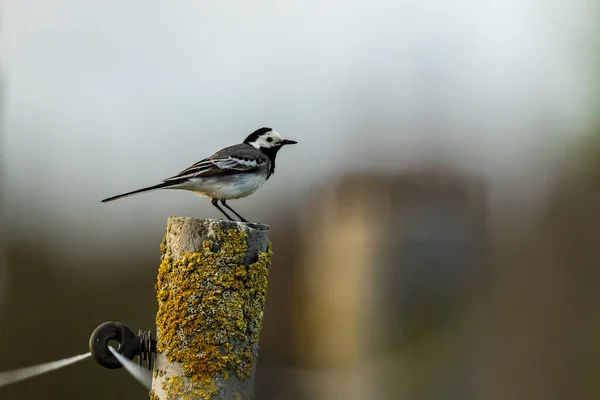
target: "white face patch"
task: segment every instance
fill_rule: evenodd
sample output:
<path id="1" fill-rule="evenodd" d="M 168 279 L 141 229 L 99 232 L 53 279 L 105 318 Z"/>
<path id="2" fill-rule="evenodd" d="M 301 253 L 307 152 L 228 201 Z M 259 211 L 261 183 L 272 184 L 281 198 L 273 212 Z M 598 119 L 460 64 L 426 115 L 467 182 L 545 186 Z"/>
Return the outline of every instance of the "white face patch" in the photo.
<path id="1" fill-rule="evenodd" d="M 275 147 L 280 146 L 282 141 L 284 140 L 280 134 L 274 130 L 270 131 L 258 137 L 255 141 L 249 144 L 258 149 L 261 148 L 271 148 Z"/>

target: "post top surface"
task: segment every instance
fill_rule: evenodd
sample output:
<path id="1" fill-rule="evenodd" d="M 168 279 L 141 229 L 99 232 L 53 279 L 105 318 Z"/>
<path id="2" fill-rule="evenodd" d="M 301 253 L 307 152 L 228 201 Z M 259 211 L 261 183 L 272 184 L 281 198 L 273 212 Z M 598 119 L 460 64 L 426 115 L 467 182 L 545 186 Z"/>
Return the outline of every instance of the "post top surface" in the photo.
<path id="1" fill-rule="evenodd" d="M 224 228 L 230 228 L 239 226 L 248 228 L 256 230 L 269 230 L 269 226 L 265 224 L 251 222 L 231 221 L 220 219 L 200 218 L 192 217 L 170 216 L 169 215 L 168 220 L 171 221 L 175 220 L 180 222 L 197 223 L 216 223 L 220 226 Z"/>

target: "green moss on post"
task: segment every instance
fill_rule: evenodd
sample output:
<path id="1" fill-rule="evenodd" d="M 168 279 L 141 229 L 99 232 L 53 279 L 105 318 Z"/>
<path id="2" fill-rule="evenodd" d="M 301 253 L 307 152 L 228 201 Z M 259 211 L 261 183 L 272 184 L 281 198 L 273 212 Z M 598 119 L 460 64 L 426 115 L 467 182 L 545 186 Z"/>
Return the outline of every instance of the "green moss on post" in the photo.
<path id="1" fill-rule="evenodd" d="M 151 396 L 162 400 L 181 399 L 253 399 L 254 374 L 258 353 L 258 344 L 267 290 L 267 278 L 271 255 L 267 226 L 218 220 L 203 220 L 192 218 L 169 217 L 166 232 L 161 248 L 162 258 L 156 286 L 158 305 L 156 320 L 157 334 L 157 355 Z"/>

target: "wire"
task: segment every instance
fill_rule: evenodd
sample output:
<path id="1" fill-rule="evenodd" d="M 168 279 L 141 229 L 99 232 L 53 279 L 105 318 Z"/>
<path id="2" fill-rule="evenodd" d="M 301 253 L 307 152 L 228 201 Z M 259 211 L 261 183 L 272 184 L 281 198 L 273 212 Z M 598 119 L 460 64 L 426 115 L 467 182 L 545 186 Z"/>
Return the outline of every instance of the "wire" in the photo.
<path id="1" fill-rule="evenodd" d="M 0 387 L 6 386 L 11 384 L 43 374 L 52 371 L 63 368 L 70 365 L 85 359 L 91 356 L 90 352 L 84 354 L 47 363 L 37 365 L 4 372 L 0 372 Z"/>
<path id="2" fill-rule="evenodd" d="M 147 370 L 142 369 L 137 363 L 127 359 L 119 353 L 113 348 L 109 346 L 109 349 L 112 353 L 119 361 L 126 371 L 130 373 L 130 375 L 145 387 L 149 390 L 152 388 L 152 372 Z"/>

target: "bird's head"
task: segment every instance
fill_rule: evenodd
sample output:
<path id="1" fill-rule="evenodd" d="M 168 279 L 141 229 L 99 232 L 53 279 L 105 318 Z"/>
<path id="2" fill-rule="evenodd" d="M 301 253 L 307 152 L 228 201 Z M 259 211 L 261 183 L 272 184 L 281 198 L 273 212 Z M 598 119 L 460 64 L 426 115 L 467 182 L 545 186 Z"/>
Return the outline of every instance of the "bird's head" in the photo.
<path id="1" fill-rule="evenodd" d="M 285 145 L 296 144 L 297 142 L 293 140 L 284 139 L 280 134 L 271 128 L 265 127 L 258 129 L 249 135 L 243 142 L 256 148 L 265 151 L 272 151 L 276 152 Z"/>

